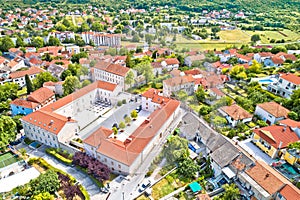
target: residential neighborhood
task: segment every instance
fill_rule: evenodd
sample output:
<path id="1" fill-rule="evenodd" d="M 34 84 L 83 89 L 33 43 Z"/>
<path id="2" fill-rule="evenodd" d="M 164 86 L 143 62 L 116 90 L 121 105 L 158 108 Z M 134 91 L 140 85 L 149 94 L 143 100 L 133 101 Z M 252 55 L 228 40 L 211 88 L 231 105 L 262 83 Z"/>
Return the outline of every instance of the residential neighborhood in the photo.
<path id="1" fill-rule="evenodd" d="M 253 4 L 227 1 L 220 3 L 213 1 L 198 2 L 190 1 L 147 2 L 122 0 L 117 2 L 77 1 L 23 1 L 18 4 L 4 1 L 0 11 L 0 199 L 130 200 L 167 199 L 188 200 L 228 200 L 295 200 L 300 198 L 300 31 L 296 18 L 300 16 L 296 8 L 291 18 L 292 7 L 299 8 L 298 4 L 276 1 L 275 5 L 258 1 Z"/>

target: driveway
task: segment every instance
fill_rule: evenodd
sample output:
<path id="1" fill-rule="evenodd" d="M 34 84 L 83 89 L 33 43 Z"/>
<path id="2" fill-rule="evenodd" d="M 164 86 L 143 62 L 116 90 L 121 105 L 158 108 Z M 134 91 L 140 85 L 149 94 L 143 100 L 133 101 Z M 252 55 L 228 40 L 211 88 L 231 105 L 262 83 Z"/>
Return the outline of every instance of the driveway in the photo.
<path id="1" fill-rule="evenodd" d="M 74 167 L 68 166 L 58 161 L 54 158 L 50 156 L 45 153 L 45 149 L 48 148 L 46 145 L 42 145 L 41 147 L 36 150 L 33 150 L 28 147 L 28 145 L 23 144 L 19 144 L 16 149 L 25 148 L 28 155 L 29 154 L 31 158 L 32 157 L 40 157 L 47 161 L 48 163 L 54 167 L 66 172 L 75 178 L 79 183 L 83 185 L 89 194 L 91 198 L 91 200 L 99 200 L 106 199 L 107 194 L 101 193 L 100 190 L 94 182 L 85 174 L 78 170 Z"/>
<path id="2" fill-rule="evenodd" d="M 250 141 L 253 139 L 249 138 L 249 139 L 239 142 L 238 141 L 238 145 L 251 155 L 257 160 L 261 160 L 268 164 L 269 165 L 274 162 L 276 161 L 274 160 L 266 154 Z"/>

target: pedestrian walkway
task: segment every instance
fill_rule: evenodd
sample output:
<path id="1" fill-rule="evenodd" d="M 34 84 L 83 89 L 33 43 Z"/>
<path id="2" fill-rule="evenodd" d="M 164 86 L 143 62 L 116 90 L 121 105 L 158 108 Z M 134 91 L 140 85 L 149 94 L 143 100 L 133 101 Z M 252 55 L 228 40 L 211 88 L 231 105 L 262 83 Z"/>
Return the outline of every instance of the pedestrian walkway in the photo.
<path id="1" fill-rule="evenodd" d="M 167 158 L 163 158 L 162 160 L 157 167 L 153 172 L 150 177 L 154 180 L 157 180 L 155 178 L 159 172 L 162 168 L 164 166 L 165 166 L 167 160 L 165 159 Z"/>

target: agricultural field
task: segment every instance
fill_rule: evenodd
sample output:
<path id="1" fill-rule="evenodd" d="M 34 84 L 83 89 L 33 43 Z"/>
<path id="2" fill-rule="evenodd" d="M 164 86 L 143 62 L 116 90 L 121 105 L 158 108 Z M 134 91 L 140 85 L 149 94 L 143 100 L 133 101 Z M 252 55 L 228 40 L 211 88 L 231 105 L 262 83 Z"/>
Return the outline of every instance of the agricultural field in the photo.
<path id="1" fill-rule="evenodd" d="M 220 37 L 220 41 L 235 43 L 249 43 L 251 40 L 251 34 L 249 34 L 244 31 L 238 29 L 234 30 L 231 30 L 221 31 L 216 34 Z"/>
<path id="2" fill-rule="evenodd" d="M 271 39 L 280 40 L 284 39 L 286 42 L 291 41 L 296 41 L 300 39 L 300 34 L 286 29 L 285 30 L 279 31 L 245 31 L 245 33 L 249 34 L 249 38 L 250 37 L 255 34 L 259 34 L 261 38 L 261 43 L 265 44 L 269 44 Z"/>

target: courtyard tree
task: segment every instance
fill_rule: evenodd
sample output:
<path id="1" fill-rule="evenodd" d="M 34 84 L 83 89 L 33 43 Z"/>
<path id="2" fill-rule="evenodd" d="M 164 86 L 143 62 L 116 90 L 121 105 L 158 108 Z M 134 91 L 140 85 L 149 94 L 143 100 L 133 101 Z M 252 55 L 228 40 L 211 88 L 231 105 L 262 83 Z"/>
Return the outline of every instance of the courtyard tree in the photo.
<path id="1" fill-rule="evenodd" d="M 132 73 L 132 70 L 130 70 L 127 74 L 125 80 L 125 84 L 129 85 L 131 88 L 132 85 L 135 81 L 134 77 L 135 78 L 133 71 Z"/>
<path id="2" fill-rule="evenodd" d="M 72 93 L 77 89 L 81 88 L 81 85 L 79 79 L 75 76 L 68 76 L 65 80 L 65 82 L 63 84 L 64 95 L 66 96 Z"/>
<path id="3" fill-rule="evenodd" d="M 50 72 L 42 72 L 40 73 L 39 73 L 33 81 L 34 88 L 37 89 L 42 87 L 44 83 L 49 81 L 56 82 L 59 80 L 53 76 L 52 76 Z"/>
<path id="4" fill-rule="evenodd" d="M 240 199 L 240 192 L 236 185 L 232 183 L 233 184 L 226 184 L 221 187 L 224 188 L 225 191 L 219 196 L 213 199 L 218 200 L 236 200 Z"/>
<path id="5" fill-rule="evenodd" d="M 206 93 L 203 88 L 202 85 L 201 87 L 200 85 L 195 93 L 196 97 L 199 102 L 204 102 L 204 101 L 206 97 Z"/>
<path id="6" fill-rule="evenodd" d="M 30 181 L 30 185 L 32 189 L 34 194 L 37 195 L 44 192 L 48 192 L 52 194 L 53 194 L 59 189 L 60 185 L 60 184 L 57 173 L 51 170 L 47 170 L 46 173 L 42 174 L 38 177 L 37 178 Z"/>
<path id="7" fill-rule="evenodd" d="M 144 61 L 140 63 L 134 68 L 134 69 L 138 71 L 139 74 L 141 74 L 145 77 L 146 83 L 147 83 L 153 79 L 154 77 L 153 71 L 150 61 Z"/>
<path id="8" fill-rule="evenodd" d="M 84 80 L 82 83 L 82 88 L 87 86 L 87 85 L 91 84 L 91 81 L 89 80 Z"/>
<path id="9" fill-rule="evenodd" d="M 125 117 L 125 122 L 126 124 L 130 124 L 131 120 L 132 119 L 128 116 Z"/>
<path id="10" fill-rule="evenodd" d="M 112 130 L 115 136 L 116 134 L 117 136 L 118 130 L 116 127 L 112 127 Z"/>
<path id="11" fill-rule="evenodd" d="M 164 155 L 167 159 L 168 163 L 174 163 L 178 161 L 182 158 L 188 157 L 189 156 L 188 145 L 188 141 L 185 139 L 178 136 L 171 136 L 173 137 L 169 138 L 168 142 L 165 147 L 163 153 Z"/>
<path id="12" fill-rule="evenodd" d="M 122 129 L 124 129 L 126 126 L 124 122 L 122 120 L 119 124 L 119 128 Z"/>
<path id="13" fill-rule="evenodd" d="M 254 61 L 253 59 L 252 64 L 249 68 L 249 71 L 253 73 L 260 73 L 262 70 L 262 65 L 255 60 Z"/>
<path id="14" fill-rule="evenodd" d="M 131 118 L 133 118 L 135 120 L 138 116 L 138 112 L 135 110 L 134 109 L 131 113 Z"/>

